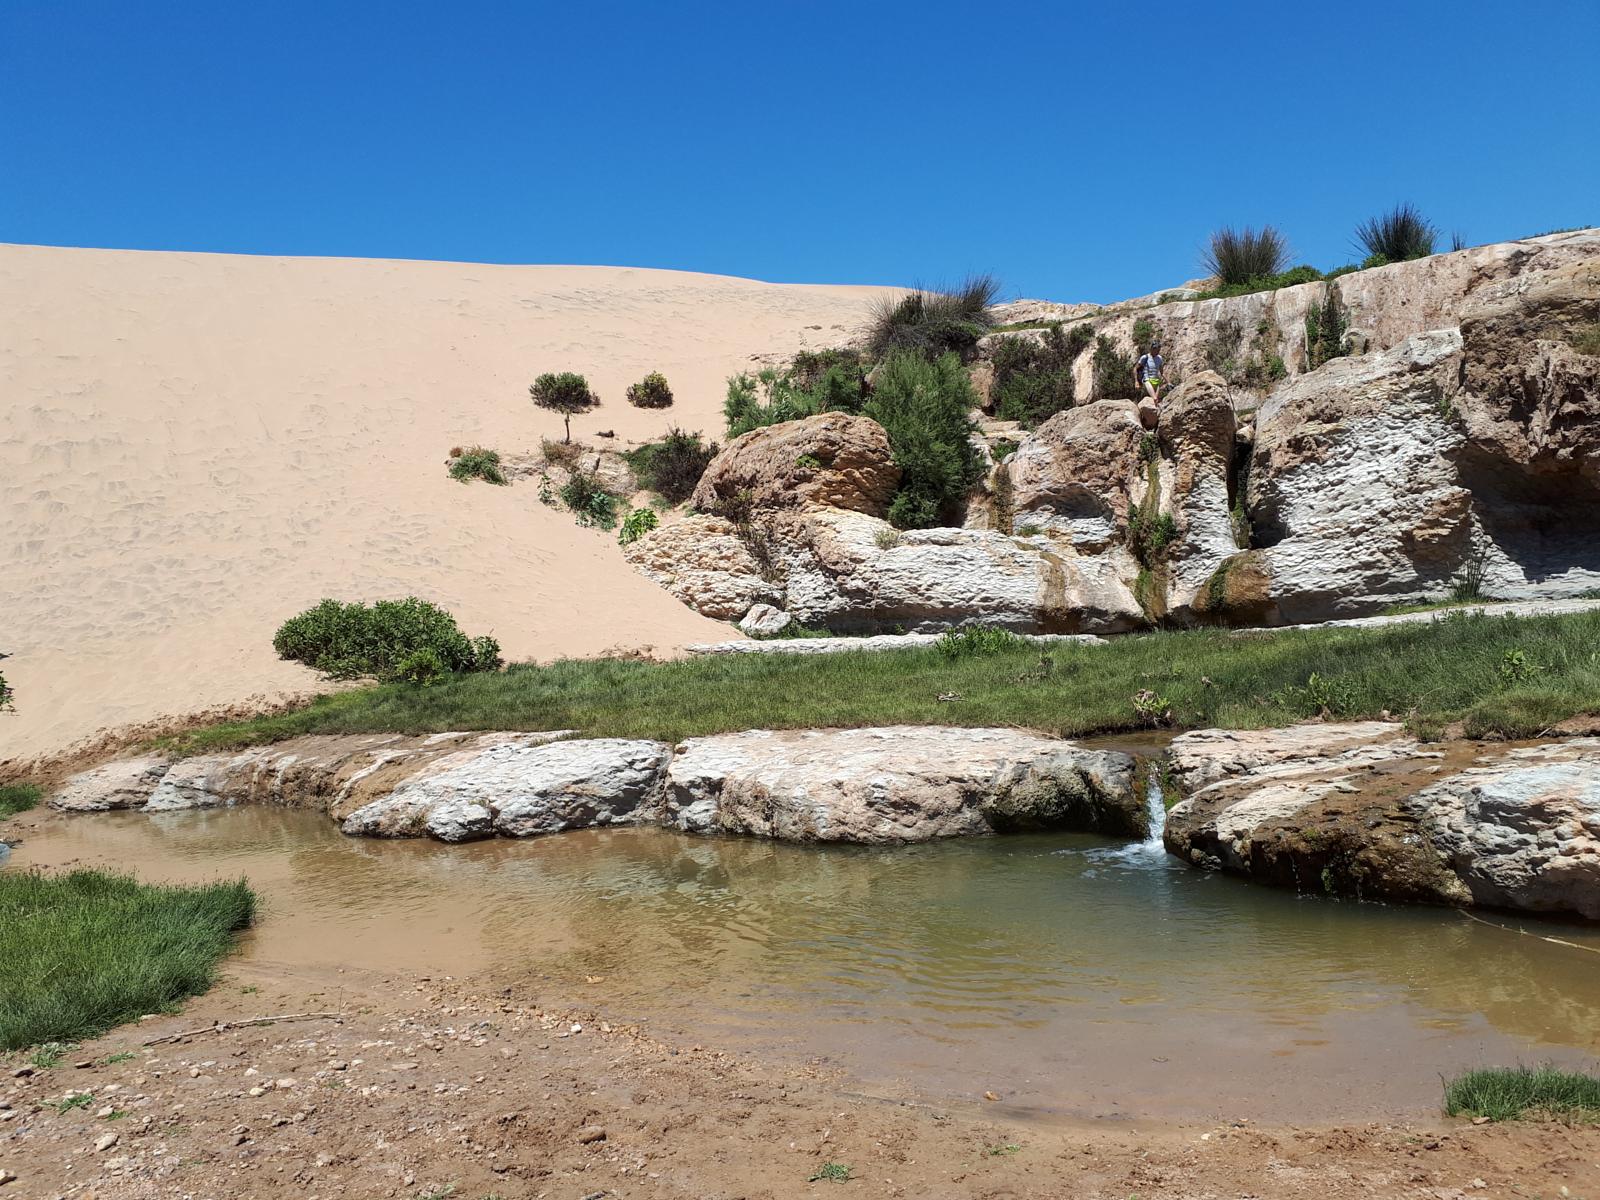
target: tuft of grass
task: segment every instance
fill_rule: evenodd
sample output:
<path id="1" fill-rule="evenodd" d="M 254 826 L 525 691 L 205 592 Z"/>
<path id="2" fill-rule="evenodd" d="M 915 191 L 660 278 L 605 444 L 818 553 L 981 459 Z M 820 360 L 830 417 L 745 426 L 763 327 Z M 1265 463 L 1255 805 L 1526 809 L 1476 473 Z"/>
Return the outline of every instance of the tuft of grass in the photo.
<path id="1" fill-rule="evenodd" d="M 831 1161 L 821 1165 L 815 1173 L 808 1177 L 807 1182 L 826 1181 L 841 1183 L 848 1181 L 851 1177 L 851 1167 L 846 1164 Z"/>
<path id="2" fill-rule="evenodd" d="M 0 785 L 0 820 L 35 807 L 42 798 L 42 790 L 36 785 L 25 783 Z"/>
<path id="3" fill-rule="evenodd" d="M 1288 244 L 1283 235 L 1270 224 L 1259 229 L 1226 227 L 1212 234 L 1201 264 L 1221 287 L 1245 285 L 1277 275 L 1284 271 L 1288 258 Z"/>
<path id="4" fill-rule="evenodd" d="M 999 283 L 989 274 L 972 275 L 955 287 L 944 291 L 918 287 L 899 297 L 884 297 L 873 308 L 867 342 L 869 355 L 879 360 L 896 351 L 911 351 L 933 360 L 945 353 L 955 352 L 966 362 L 974 355 L 978 340 L 992 329 L 995 321 L 989 310 L 999 295 Z"/>
<path id="5" fill-rule="evenodd" d="M 30 872 L 0 874 L 0 973 L 5 1001 L 0 1007 L 0 1049 L 88 1038 L 147 1013 L 161 1011 L 212 986 L 218 961 L 234 947 L 233 934 L 252 923 L 256 897 L 243 880 L 193 887 L 147 885 L 129 876 L 91 870 L 51 876 Z"/>
<path id="6" fill-rule="evenodd" d="M 1595 322 L 1582 327 L 1573 333 L 1569 340 L 1570 344 L 1578 353 L 1586 355 L 1600 356 L 1600 322 Z"/>
<path id="7" fill-rule="evenodd" d="M 75 1045 L 49 1041 L 36 1046 L 29 1058 L 30 1065 L 40 1070 L 52 1069 L 60 1064 L 70 1050 L 75 1049 Z"/>
<path id="8" fill-rule="evenodd" d="M 1563 1071 L 1547 1064 L 1539 1067 L 1485 1068 L 1469 1071 L 1449 1081 L 1445 1086 L 1445 1111 L 1452 1116 L 1486 1117 L 1495 1121 L 1515 1120 L 1524 1117 L 1551 1117 L 1589 1122 L 1600 1121 L 1600 1078 L 1583 1073 Z"/>
<path id="9" fill-rule="evenodd" d="M 497 451 L 479 446 L 472 446 L 455 457 L 449 468 L 449 473 L 452 478 L 464 483 L 477 478 L 496 485 L 505 486 L 508 482 L 501 467 L 501 460 Z"/>
<path id="10" fill-rule="evenodd" d="M 1369 219 L 1358 226 L 1355 235 L 1358 246 L 1367 252 L 1369 262 L 1378 258 L 1384 261 L 1371 264 L 1397 263 L 1428 256 L 1433 254 L 1437 231 L 1412 204 L 1402 203 L 1386 214 Z"/>
<path id="11" fill-rule="evenodd" d="M 1386 627 L 1269 631 L 1167 630 L 1095 644 L 1052 647 L 1056 665 L 1049 686 L 1021 686 L 1017 679 L 1037 666 L 1038 648 L 1029 642 L 993 653 L 951 657 L 931 647 L 818 655 L 717 655 L 657 663 L 618 659 L 569 660 L 452 677 L 426 690 L 384 684 L 327 696 L 290 712 L 200 729 L 162 743 L 180 753 L 223 751 L 304 734 L 574 729 L 581 735 L 667 740 L 753 728 L 849 727 L 890 724 L 1014 725 L 1069 737 L 1140 728 L 1127 698 L 1149 687 L 1166 699 L 1176 727 L 1270 728 L 1317 716 L 1331 697 L 1352 720 L 1388 712 L 1445 723 L 1464 720 L 1474 736 L 1530 737 L 1563 718 L 1600 711 L 1600 611 L 1533 618 L 1459 612 L 1429 622 Z M 1500 668 L 1513 648 L 1544 669 L 1532 680 L 1509 688 Z M 965 697 L 958 714 L 936 697 L 950 690 Z M 1306 687 L 1313 673 L 1321 682 L 1315 696 Z"/>

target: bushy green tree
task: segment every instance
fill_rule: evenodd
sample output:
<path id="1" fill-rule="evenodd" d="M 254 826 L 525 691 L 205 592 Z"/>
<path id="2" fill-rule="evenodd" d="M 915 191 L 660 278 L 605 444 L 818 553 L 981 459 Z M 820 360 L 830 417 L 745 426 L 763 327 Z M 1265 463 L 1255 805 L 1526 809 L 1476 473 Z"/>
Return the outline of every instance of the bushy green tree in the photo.
<path id="1" fill-rule="evenodd" d="M 666 378 L 660 372 L 650 372 L 639 382 L 629 386 L 626 395 L 629 404 L 641 408 L 666 408 L 672 405 L 674 397 Z"/>
<path id="2" fill-rule="evenodd" d="M 1058 325 L 1046 329 L 1037 343 L 1024 337 L 1006 338 L 995 348 L 993 360 L 996 415 L 1006 420 L 1014 420 L 1031 429 L 1056 413 L 1071 407 L 1075 403 L 1074 364 L 1094 335 L 1087 322 L 1065 329 Z"/>
<path id="3" fill-rule="evenodd" d="M 699 432 L 689 433 L 672 426 L 661 440 L 644 445 L 625 453 L 625 457 L 643 486 L 672 504 L 682 503 L 691 496 L 705 471 L 720 450 L 717 442 L 704 443 Z"/>
<path id="4" fill-rule="evenodd" d="M 564 441 L 570 442 L 570 421 L 572 416 L 585 413 L 600 405 L 600 398 L 593 393 L 583 375 L 570 372 L 541 374 L 530 387 L 530 396 L 536 406 L 559 413 L 563 416 L 565 431 Z"/>
<path id="5" fill-rule="evenodd" d="M 931 362 L 916 351 L 899 351 L 884 361 L 864 413 L 884 426 L 903 476 L 889 512 L 889 522 L 900 528 L 921 528 L 956 522 L 968 492 L 983 473 L 982 458 L 972 443 L 973 426 L 971 411 L 977 401 L 969 378 L 957 354 L 948 353 Z"/>

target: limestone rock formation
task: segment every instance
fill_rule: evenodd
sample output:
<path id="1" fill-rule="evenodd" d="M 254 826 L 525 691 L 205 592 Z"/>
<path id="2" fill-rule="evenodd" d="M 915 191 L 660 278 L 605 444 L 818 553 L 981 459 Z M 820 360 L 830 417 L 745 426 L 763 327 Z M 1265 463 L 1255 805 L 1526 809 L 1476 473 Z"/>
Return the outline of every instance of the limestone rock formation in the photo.
<path id="1" fill-rule="evenodd" d="M 1364 722 L 1249 732 L 1211 730 L 1181 735 L 1171 744 L 1170 767 L 1186 797 L 1169 812 L 1164 837 L 1169 851 L 1191 863 L 1302 891 L 1600 915 L 1600 739 L 1581 739 L 1524 747 L 1453 745 L 1446 750 L 1423 747 L 1392 723 Z"/>
<path id="2" fill-rule="evenodd" d="M 713 619 L 738 620 L 758 604 L 783 605 L 783 590 L 773 578 L 771 563 L 760 561 L 755 552 L 760 545 L 741 533 L 739 527 L 725 518 L 701 514 L 667 523 L 623 547 L 623 554 L 637 569 L 689 606 Z"/>
<path id="3" fill-rule="evenodd" d="M 726 514 L 791 509 L 817 505 L 881 516 L 886 513 L 902 474 L 894 462 L 886 431 L 870 418 L 834 412 L 755 429 L 730 442 L 705 471 L 692 497 L 692 505 L 701 511 Z"/>
<path id="4" fill-rule="evenodd" d="M 1587 738 L 1514 749 L 1432 785 L 1406 800 L 1405 808 L 1477 904 L 1531 911 L 1565 911 L 1600 920 L 1600 739 Z"/>
<path id="5" fill-rule="evenodd" d="M 1141 452 L 1145 436 L 1132 401 L 1109 400 L 1073 408 L 1052 416 L 1018 446 L 1008 466 L 1012 486 L 1015 530 L 1033 528 L 1056 536 L 1079 555 L 1096 555 L 1124 544 L 1133 488 L 1142 477 Z"/>
<path id="6" fill-rule="evenodd" d="M 51 807 L 67 812 L 98 812 L 142 807 L 168 768 L 168 760 L 158 756 L 143 756 L 113 761 L 72 776 L 49 800 Z"/>
<path id="7" fill-rule="evenodd" d="M 634 823 L 646 817 L 658 795 L 669 749 L 657 742 L 603 738 L 562 741 L 540 746 L 506 742 L 439 760 L 401 782 L 391 793 L 352 812 L 342 823 L 344 833 L 386 837 L 427 835 L 450 843 L 498 834 L 519 837 L 597 826 Z"/>
<path id="8" fill-rule="evenodd" d="M 1061 828 L 1131 834 L 1144 833 L 1146 816 L 1134 786 L 1134 763 L 1127 755 L 1086 750 L 1058 740 L 1011 730 L 912 726 L 830 731 L 755 731 L 689 740 L 678 747 L 667 773 L 664 821 L 692 833 L 728 832 L 799 841 L 893 843 L 1024 829 Z"/>

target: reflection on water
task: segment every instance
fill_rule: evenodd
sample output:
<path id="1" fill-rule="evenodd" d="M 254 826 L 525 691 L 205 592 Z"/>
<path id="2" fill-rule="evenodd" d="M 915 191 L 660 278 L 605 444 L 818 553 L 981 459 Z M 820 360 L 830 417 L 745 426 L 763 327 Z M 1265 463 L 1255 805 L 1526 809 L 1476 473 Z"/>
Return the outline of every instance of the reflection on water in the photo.
<path id="1" fill-rule="evenodd" d="M 1367 1116 L 1433 1107 L 1440 1074 L 1486 1061 L 1587 1060 L 1600 1044 L 1600 957 L 1475 924 L 1452 912 L 1300 898 L 1189 870 L 1160 854 L 1079 835 L 974 839 L 907 848 L 801 847 L 749 840 L 693 839 L 657 830 L 614 830 L 460 846 L 344 839 L 324 817 L 267 807 L 216 812 L 90 817 L 49 821 L 17 849 L 9 869 L 70 860 L 122 866 L 152 880 L 247 875 L 265 897 L 263 918 L 245 950 L 261 960 L 491 974 L 499 981 L 588 999 L 613 1017 L 646 1019 L 689 1034 L 833 1059 L 873 1085 L 897 1079 L 926 1091 L 970 1096 L 991 1089 L 1014 1103 L 1078 1112 L 1301 1118 Z M 1594 927 L 1539 928 L 1599 948 Z"/>

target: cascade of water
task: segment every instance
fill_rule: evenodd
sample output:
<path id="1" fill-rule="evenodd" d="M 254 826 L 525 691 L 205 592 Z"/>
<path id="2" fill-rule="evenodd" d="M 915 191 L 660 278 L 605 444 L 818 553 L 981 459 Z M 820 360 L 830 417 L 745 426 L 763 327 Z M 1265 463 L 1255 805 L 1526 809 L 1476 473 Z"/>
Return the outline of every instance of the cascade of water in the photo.
<path id="1" fill-rule="evenodd" d="M 1164 850 L 1163 835 L 1167 812 L 1164 794 L 1157 771 L 1151 770 L 1148 777 L 1147 790 L 1148 833 L 1143 845 L 1155 849 Z"/>

